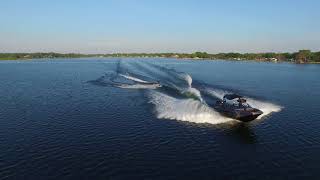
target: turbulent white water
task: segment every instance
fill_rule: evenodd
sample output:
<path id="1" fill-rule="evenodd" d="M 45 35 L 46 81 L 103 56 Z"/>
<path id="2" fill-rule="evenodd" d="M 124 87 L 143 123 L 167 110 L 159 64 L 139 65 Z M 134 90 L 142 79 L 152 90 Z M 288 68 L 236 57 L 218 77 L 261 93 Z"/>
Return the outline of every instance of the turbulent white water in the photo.
<path id="1" fill-rule="evenodd" d="M 123 84 L 119 85 L 115 85 L 113 86 L 125 89 L 156 89 L 160 87 L 162 87 L 158 84 L 131 84 L 133 85 L 129 84 Z"/>
<path id="2" fill-rule="evenodd" d="M 266 116 L 271 114 L 272 113 L 280 112 L 281 111 L 283 107 L 280 106 L 269 102 L 266 102 L 258 100 L 251 98 L 247 98 L 248 103 L 253 107 L 254 107 L 261 110 L 263 113 L 262 115 L 257 118 L 260 119 L 261 119 Z"/>
<path id="3" fill-rule="evenodd" d="M 121 76 L 125 78 L 136 82 L 145 83 L 150 83 L 148 81 L 142 80 L 138 78 L 127 75 L 119 74 L 119 76 Z"/>
<path id="4" fill-rule="evenodd" d="M 157 118 L 164 119 L 171 119 L 183 121 L 187 121 L 197 123 L 206 123 L 217 124 L 229 122 L 233 120 L 220 115 L 220 114 L 199 101 L 191 99 L 178 99 L 160 92 L 154 91 L 149 92 L 150 103 L 154 104 L 156 114 Z"/>
<path id="5" fill-rule="evenodd" d="M 161 85 L 165 86 L 177 91 L 185 96 L 199 100 L 204 103 L 200 91 L 192 87 L 192 79 L 190 75 L 182 72 L 178 72 L 172 69 L 170 69 L 160 66 L 152 64 L 144 63 L 130 63 L 121 63 L 118 68 L 119 76 L 123 77 L 130 80 L 140 83 L 149 83 L 149 81 L 136 76 L 134 75 L 138 75 L 142 77 L 147 79 L 151 79 L 154 81 L 159 81 Z M 145 86 L 147 90 L 151 86 Z M 125 74 L 131 74 L 129 75 L 123 75 Z M 138 86 L 142 88 L 144 86 Z"/>
<path id="6" fill-rule="evenodd" d="M 179 74 L 180 78 L 185 80 L 187 82 L 188 86 L 188 87 L 184 89 L 180 89 L 181 93 L 187 95 L 192 95 L 196 97 L 196 99 L 201 100 L 199 101 L 204 102 L 204 100 L 202 98 L 200 91 L 197 89 L 192 87 L 192 79 L 190 75 L 188 74 L 182 73 L 184 74 Z"/>
<path id="7" fill-rule="evenodd" d="M 188 74 L 163 67 L 146 63 L 142 64 L 127 63 L 118 66 L 118 76 L 134 82 L 133 84 L 124 83 L 115 85 L 116 87 L 130 89 L 149 89 L 148 94 L 149 101 L 154 105 L 154 108 L 157 118 L 162 119 L 171 119 L 183 121 L 187 121 L 197 123 L 204 123 L 219 124 L 234 121 L 233 119 L 225 117 L 207 105 L 201 94 L 201 91 L 217 99 L 222 99 L 224 95 L 232 92 L 219 89 L 207 88 L 200 90 L 192 86 L 192 77 Z M 266 102 L 247 97 L 248 104 L 263 111 L 263 115 L 258 118 L 262 118 L 272 113 L 281 111 L 281 107 L 270 102 Z M 155 89 L 162 87 L 161 85 L 177 92 L 182 96 L 176 97 L 165 91 L 158 91 Z M 150 83 L 150 80 L 154 82 L 159 80 L 160 84 L 154 83 L 155 84 Z"/>

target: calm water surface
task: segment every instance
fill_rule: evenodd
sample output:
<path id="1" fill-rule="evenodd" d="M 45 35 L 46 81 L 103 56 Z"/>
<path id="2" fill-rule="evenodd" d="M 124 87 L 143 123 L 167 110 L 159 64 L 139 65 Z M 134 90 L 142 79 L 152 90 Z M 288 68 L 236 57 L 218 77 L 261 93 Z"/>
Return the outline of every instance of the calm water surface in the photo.
<path id="1" fill-rule="evenodd" d="M 147 59 L 61 59 L 57 60 L 0 61 L 0 179 L 199 179 L 274 179 L 319 179 L 320 145 L 320 65 L 306 65 L 220 61 L 194 61 Z M 206 104 L 217 99 L 222 95 L 230 92 L 242 94 L 252 100 L 252 103 L 269 113 L 257 121 L 247 124 L 239 123 L 226 118 L 211 110 Z M 125 74 L 149 82 L 158 82 L 164 86 L 157 89 L 151 89 L 124 77 L 120 78 L 118 74 Z M 118 88 L 114 85 L 136 83 L 130 88 Z M 190 92 L 197 97 L 203 99 L 202 103 L 194 97 L 185 96 L 186 92 Z"/>

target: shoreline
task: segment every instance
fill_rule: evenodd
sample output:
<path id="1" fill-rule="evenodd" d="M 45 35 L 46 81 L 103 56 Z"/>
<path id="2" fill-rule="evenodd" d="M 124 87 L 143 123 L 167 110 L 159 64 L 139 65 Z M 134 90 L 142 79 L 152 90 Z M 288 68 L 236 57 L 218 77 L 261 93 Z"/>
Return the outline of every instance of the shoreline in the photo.
<path id="1" fill-rule="evenodd" d="M 183 53 L 121 53 L 99 54 L 91 54 L 69 53 L 41 52 L 31 53 L 0 53 L 0 61 L 7 60 L 18 60 L 41 59 L 49 59 L 66 58 L 70 59 L 79 58 L 165 58 L 189 60 L 218 60 L 241 61 L 269 62 L 279 63 L 277 62 L 291 62 L 299 64 L 320 64 L 320 52 L 313 52 L 309 50 L 300 50 L 297 52 L 290 52 L 292 53 L 285 52 L 281 52 L 277 53 L 273 52 L 253 53 L 236 53 L 232 52 L 228 53 L 222 53 L 212 54 L 205 52 Z"/>
<path id="2" fill-rule="evenodd" d="M 257 60 L 243 59 L 239 60 L 233 59 L 221 59 L 201 58 L 186 58 L 166 57 L 137 57 L 123 56 L 113 57 L 109 56 L 105 57 L 95 56 L 90 56 L 88 57 L 57 57 L 51 58 L 47 57 L 39 58 L 13 58 L 9 59 L 4 58 L 0 58 L 0 62 L 3 61 L 26 61 L 39 60 L 49 60 L 70 59 L 89 59 L 93 58 L 102 59 L 113 59 L 117 58 L 130 59 L 134 58 L 147 59 L 170 59 L 192 61 L 223 61 L 242 62 L 247 62 L 266 63 L 272 63 L 276 64 L 279 63 L 283 63 L 302 64 L 300 65 L 307 64 L 320 64 L 320 62 L 312 62 L 298 63 L 294 61 L 279 61 L 261 60 Z"/>

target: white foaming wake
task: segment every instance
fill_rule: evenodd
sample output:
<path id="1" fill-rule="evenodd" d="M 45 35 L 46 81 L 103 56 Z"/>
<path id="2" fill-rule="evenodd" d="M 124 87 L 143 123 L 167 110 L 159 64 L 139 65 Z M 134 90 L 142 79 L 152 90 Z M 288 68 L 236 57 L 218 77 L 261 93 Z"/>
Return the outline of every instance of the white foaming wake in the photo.
<path id="1" fill-rule="evenodd" d="M 220 115 L 220 114 L 199 101 L 191 99 L 178 99 L 162 93 L 154 91 L 150 91 L 149 94 L 150 99 L 150 103 L 154 104 L 156 114 L 159 119 L 173 119 L 183 121 L 187 121 L 197 123 L 202 123 L 219 124 L 229 122 L 233 120 Z"/>
<path id="2" fill-rule="evenodd" d="M 180 78 L 183 79 L 187 82 L 188 86 L 188 88 L 187 89 L 183 89 L 181 90 L 182 94 L 188 95 L 192 95 L 196 97 L 196 99 L 201 100 L 199 101 L 204 102 L 200 92 L 198 89 L 192 87 L 192 81 L 193 81 L 192 77 L 188 74 L 182 73 L 184 74 L 179 74 Z"/>
<path id="3" fill-rule="evenodd" d="M 247 98 L 248 104 L 249 104 L 253 107 L 259 109 L 264 113 L 256 119 L 261 119 L 266 116 L 272 113 L 280 112 L 281 111 L 283 107 L 280 106 L 269 102 L 266 102 L 258 100 L 251 98 Z"/>
<path id="4" fill-rule="evenodd" d="M 126 89 L 156 89 L 162 86 L 159 84 L 131 84 L 133 85 L 127 84 L 122 84 L 120 85 L 115 85 L 116 87 Z"/>
<path id="5" fill-rule="evenodd" d="M 162 86 L 158 83 L 151 83 L 147 81 L 131 76 L 122 74 L 120 74 L 118 75 L 127 79 L 135 82 L 137 84 L 119 84 L 113 85 L 116 87 L 126 89 L 156 89 Z"/>
<path id="6" fill-rule="evenodd" d="M 119 76 L 121 76 L 125 78 L 136 82 L 144 83 L 148 83 L 150 82 L 139 79 L 135 77 L 129 76 L 130 75 L 119 74 Z"/>
<path id="7" fill-rule="evenodd" d="M 198 100 L 202 102 L 204 102 L 201 95 L 200 91 L 195 88 L 189 87 L 189 88 L 181 90 L 181 93 L 189 97 L 193 97 Z"/>
<path id="8" fill-rule="evenodd" d="M 195 88 L 192 87 L 192 78 L 189 74 L 181 72 L 178 72 L 174 70 L 165 68 L 166 67 L 152 66 L 147 66 L 147 70 L 153 69 L 151 70 L 153 71 L 149 72 L 149 76 L 161 80 L 162 85 L 178 90 L 180 93 L 188 97 L 190 97 L 198 100 L 202 102 L 204 102 L 202 97 L 200 91 Z"/>
<path id="9" fill-rule="evenodd" d="M 182 75 L 181 75 L 184 80 L 185 78 L 185 82 L 186 80 L 190 88 L 192 85 L 192 81 L 193 81 L 190 75 L 188 74 L 184 74 Z"/>
<path id="10" fill-rule="evenodd" d="M 263 113 L 262 115 L 257 118 L 260 119 L 272 113 L 279 112 L 281 111 L 283 107 L 280 106 L 272 103 L 263 101 L 248 97 L 244 97 L 247 99 L 247 103 L 253 107 L 261 110 Z M 233 93 L 231 92 L 218 89 L 213 89 L 209 88 L 211 89 L 206 89 L 206 92 L 211 95 L 217 98 L 222 99 L 225 94 Z"/>

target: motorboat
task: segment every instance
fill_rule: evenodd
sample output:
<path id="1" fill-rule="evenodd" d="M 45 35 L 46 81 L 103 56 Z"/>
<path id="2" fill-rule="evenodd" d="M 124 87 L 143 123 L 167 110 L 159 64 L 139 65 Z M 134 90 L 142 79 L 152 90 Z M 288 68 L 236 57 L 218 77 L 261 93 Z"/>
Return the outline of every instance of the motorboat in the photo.
<path id="1" fill-rule="evenodd" d="M 247 103 L 247 100 L 243 97 L 239 95 L 235 94 L 228 94 L 223 97 L 223 100 L 218 100 L 214 106 L 213 104 L 213 108 L 220 113 L 228 117 L 244 122 L 249 122 L 254 120 L 264 113 L 260 110 L 252 107 Z"/>

